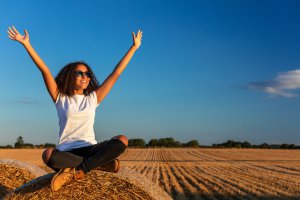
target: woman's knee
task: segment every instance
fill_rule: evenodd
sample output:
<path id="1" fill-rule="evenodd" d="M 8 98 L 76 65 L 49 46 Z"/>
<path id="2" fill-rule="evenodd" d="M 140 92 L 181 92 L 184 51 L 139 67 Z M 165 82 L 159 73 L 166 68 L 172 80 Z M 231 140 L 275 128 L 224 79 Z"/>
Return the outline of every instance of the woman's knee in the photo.
<path id="1" fill-rule="evenodd" d="M 47 148 L 44 152 L 43 151 L 42 158 L 45 164 L 49 161 L 51 155 L 53 150 L 52 148 Z"/>
<path id="2" fill-rule="evenodd" d="M 111 139 L 117 139 L 124 143 L 127 148 L 128 144 L 128 140 L 126 136 L 124 135 L 117 135 L 119 136 L 115 136 Z"/>

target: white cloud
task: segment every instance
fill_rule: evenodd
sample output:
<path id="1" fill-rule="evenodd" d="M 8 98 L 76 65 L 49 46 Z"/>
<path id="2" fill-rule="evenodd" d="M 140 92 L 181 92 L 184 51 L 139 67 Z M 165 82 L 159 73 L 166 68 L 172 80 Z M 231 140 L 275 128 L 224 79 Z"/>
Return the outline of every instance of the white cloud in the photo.
<path id="1" fill-rule="evenodd" d="M 295 70 L 284 72 L 279 73 L 273 80 L 261 81 L 257 82 L 253 82 L 249 84 L 248 85 L 249 88 L 262 91 L 269 94 L 272 97 L 280 96 L 289 98 L 298 96 L 297 94 L 292 91 L 300 89 L 300 70 L 296 69 L 298 70 Z"/>
<path id="2" fill-rule="evenodd" d="M 26 104 L 37 104 L 37 101 L 33 99 L 26 97 L 24 97 L 19 100 L 18 101 L 19 103 Z"/>

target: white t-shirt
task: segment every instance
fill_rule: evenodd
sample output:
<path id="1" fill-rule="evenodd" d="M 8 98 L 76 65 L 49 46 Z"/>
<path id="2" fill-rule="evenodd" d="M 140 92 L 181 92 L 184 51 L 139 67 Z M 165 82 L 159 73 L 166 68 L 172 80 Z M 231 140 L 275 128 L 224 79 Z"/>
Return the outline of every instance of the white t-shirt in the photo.
<path id="1" fill-rule="evenodd" d="M 94 129 L 95 111 L 98 105 L 96 92 L 94 91 L 87 96 L 83 95 L 76 95 L 76 94 L 71 97 L 64 95 L 59 94 L 55 103 L 59 119 L 59 125 L 60 127 L 58 144 L 56 148 L 61 151 L 68 151 L 72 149 L 88 146 L 96 144 Z"/>

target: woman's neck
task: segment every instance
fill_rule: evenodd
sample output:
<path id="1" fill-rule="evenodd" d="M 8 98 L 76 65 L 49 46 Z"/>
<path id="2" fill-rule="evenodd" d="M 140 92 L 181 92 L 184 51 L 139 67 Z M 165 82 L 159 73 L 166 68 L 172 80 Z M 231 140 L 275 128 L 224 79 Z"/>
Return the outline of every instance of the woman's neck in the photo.
<path id="1" fill-rule="evenodd" d="M 83 90 L 74 90 L 74 94 L 81 95 L 83 95 Z"/>

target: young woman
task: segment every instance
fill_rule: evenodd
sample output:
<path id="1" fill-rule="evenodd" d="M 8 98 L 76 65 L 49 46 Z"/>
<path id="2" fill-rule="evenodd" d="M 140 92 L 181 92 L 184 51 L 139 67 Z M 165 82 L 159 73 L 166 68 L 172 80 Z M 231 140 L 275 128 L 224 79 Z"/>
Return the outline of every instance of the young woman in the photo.
<path id="1" fill-rule="evenodd" d="M 55 149 L 46 149 L 43 153 L 42 158 L 45 164 L 57 172 L 52 179 L 51 184 L 51 190 L 56 191 L 66 183 L 74 179 L 76 180 L 81 178 L 90 171 L 96 168 L 106 171 L 113 172 L 118 172 L 120 168 L 120 162 L 117 158 L 125 151 L 128 144 L 127 136 L 121 135 L 116 136 L 107 141 L 99 143 L 95 140 L 94 126 L 95 110 L 111 89 L 131 59 L 136 50 L 140 47 L 142 38 L 142 33 L 139 29 L 138 34 L 132 33 L 133 40 L 133 44 L 112 72 L 100 86 L 92 70 L 86 63 L 80 62 L 71 63 L 62 68 L 55 79 L 52 75 L 49 69 L 30 44 L 28 31 L 24 30 L 24 35 L 20 34 L 13 25 L 8 31 L 8 37 L 13 40 L 20 42 L 25 48 L 33 61 L 41 72 L 47 89 L 56 107 L 59 119 L 60 130 L 58 143 Z"/>

